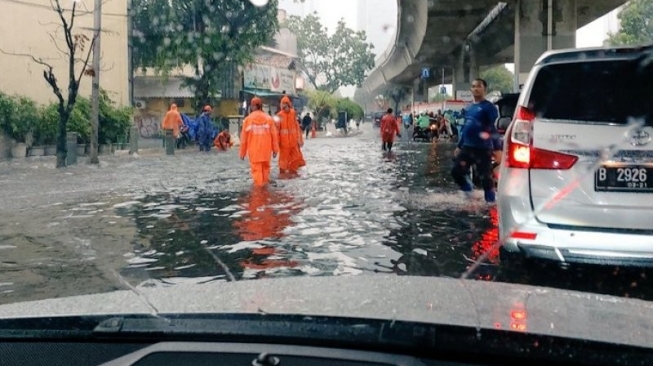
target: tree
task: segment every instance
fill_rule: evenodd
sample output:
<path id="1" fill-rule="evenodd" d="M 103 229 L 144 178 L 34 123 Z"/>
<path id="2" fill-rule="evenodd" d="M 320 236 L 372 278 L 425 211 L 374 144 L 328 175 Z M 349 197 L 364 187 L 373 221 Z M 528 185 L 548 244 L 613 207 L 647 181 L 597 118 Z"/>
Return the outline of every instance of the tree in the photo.
<path id="1" fill-rule="evenodd" d="M 650 20 L 653 19 L 653 0 L 631 0 L 625 4 L 618 14 L 618 18 L 620 21 L 620 29 L 615 33 L 608 34 L 608 43 L 612 45 L 631 45 L 644 44 L 653 41 L 653 22 Z"/>
<path id="2" fill-rule="evenodd" d="M 332 93 L 342 86 L 359 85 L 364 81 L 367 71 L 372 70 L 375 64 L 373 46 L 366 42 L 366 34 L 362 31 L 356 32 L 346 26 L 344 20 L 339 21 L 335 31 L 332 35 L 328 35 L 328 29 L 322 25 L 318 16 L 314 13 L 302 18 L 295 16 L 290 16 L 285 25 L 297 36 L 298 44 L 298 55 L 310 83 L 318 90 Z"/>
<path id="3" fill-rule="evenodd" d="M 337 100 L 330 93 L 323 91 L 315 90 L 308 92 L 308 106 L 313 112 L 316 119 L 320 120 L 325 118 L 329 118 L 332 114 L 333 109 L 337 106 Z"/>
<path id="4" fill-rule="evenodd" d="M 336 101 L 336 107 L 337 111 L 342 111 L 347 112 L 348 118 L 358 120 L 363 118 L 364 112 L 361 106 L 348 98 L 342 98 Z"/>
<path id="5" fill-rule="evenodd" d="M 488 69 L 481 73 L 481 77 L 488 83 L 488 88 L 487 92 L 498 91 L 505 93 L 511 93 L 513 90 L 513 84 L 514 74 L 503 65 L 493 67 Z"/>
<path id="6" fill-rule="evenodd" d="M 251 60 L 254 53 L 257 48 L 270 42 L 278 28 L 277 12 L 278 0 L 270 0 L 266 6 L 255 6 L 250 1 L 236 0 L 134 0 L 133 7 L 135 11 L 133 23 L 135 48 L 133 53 L 134 63 L 137 67 L 152 67 L 166 76 L 174 69 L 188 65 L 193 66 L 195 77 L 185 78 L 185 84 L 193 90 L 198 108 L 210 102 L 214 96 L 220 92 L 223 84 L 235 65 L 242 65 Z"/>
<path id="7" fill-rule="evenodd" d="M 59 119 L 56 149 L 57 153 L 56 168 L 66 167 L 67 149 L 67 143 L 66 139 L 67 125 L 76 102 L 83 75 L 93 75 L 93 70 L 88 67 L 89 62 L 95 40 L 95 36 L 90 37 L 83 33 L 76 32 L 75 21 L 77 17 L 89 13 L 84 11 L 80 13 L 78 9 L 78 2 L 73 2 L 70 10 L 62 8 L 59 0 L 51 0 L 51 7 L 56 14 L 60 23 L 56 25 L 62 32 L 66 47 L 61 47 L 56 35 L 60 33 L 56 31 L 49 34 L 51 40 L 61 55 L 67 62 L 67 79 L 68 85 L 64 93 L 55 74 L 54 67 L 43 58 L 28 54 L 6 52 L 0 49 L 2 53 L 30 58 L 36 63 L 44 67 L 43 76 L 57 98 L 57 110 Z M 66 17 L 67 12 L 71 15 Z"/>

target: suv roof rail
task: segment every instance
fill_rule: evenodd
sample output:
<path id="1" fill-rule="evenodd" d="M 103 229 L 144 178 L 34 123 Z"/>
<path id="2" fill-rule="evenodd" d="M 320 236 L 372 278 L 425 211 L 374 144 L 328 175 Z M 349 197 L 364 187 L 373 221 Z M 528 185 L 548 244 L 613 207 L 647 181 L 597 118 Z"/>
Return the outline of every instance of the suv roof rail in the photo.
<path id="1" fill-rule="evenodd" d="M 639 56 L 643 53 L 649 51 L 653 51 L 653 43 L 636 46 L 623 46 L 601 47 L 574 49 L 575 48 L 558 50 L 552 51 L 548 51 L 541 55 L 535 64 L 540 65 L 563 61 L 584 60 L 611 57 L 630 57 L 634 58 Z"/>

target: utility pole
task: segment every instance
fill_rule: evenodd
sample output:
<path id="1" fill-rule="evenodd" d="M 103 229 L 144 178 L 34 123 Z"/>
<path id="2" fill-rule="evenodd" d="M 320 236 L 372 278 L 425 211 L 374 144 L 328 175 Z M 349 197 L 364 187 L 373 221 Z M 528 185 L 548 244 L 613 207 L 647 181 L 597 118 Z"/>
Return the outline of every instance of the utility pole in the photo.
<path id="1" fill-rule="evenodd" d="M 100 65 L 100 51 L 101 27 L 102 5 L 102 0 L 95 0 L 94 13 L 94 34 L 92 68 L 93 72 L 92 87 L 92 117 L 91 144 L 90 164 L 99 164 L 98 153 L 99 108 L 99 101 Z"/>

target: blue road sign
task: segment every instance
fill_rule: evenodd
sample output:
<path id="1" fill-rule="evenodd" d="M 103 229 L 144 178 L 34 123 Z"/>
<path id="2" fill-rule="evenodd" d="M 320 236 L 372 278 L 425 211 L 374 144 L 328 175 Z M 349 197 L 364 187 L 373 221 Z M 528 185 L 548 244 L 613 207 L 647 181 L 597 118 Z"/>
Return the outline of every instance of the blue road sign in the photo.
<path id="1" fill-rule="evenodd" d="M 430 77 L 430 69 L 428 68 L 423 68 L 422 70 L 421 77 L 424 79 L 426 79 Z"/>

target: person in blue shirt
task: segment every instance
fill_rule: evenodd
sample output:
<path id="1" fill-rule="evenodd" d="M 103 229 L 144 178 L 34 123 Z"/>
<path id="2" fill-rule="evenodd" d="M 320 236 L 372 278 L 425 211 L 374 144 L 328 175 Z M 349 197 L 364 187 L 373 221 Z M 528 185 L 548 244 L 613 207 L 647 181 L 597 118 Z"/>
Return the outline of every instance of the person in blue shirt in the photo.
<path id="1" fill-rule="evenodd" d="M 469 173 L 470 167 L 475 164 L 485 193 L 485 200 L 489 203 L 495 202 L 496 196 L 493 178 L 492 158 L 495 151 L 503 149 L 495 123 L 498 118 L 498 110 L 494 104 L 485 99 L 487 91 L 487 81 L 477 78 L 472 82 L 471 91 L 475 102 L 465 110 L 465 122 L 459 135 L 458 145 L 454 152 L 454 165 L 451 172 L 453 179 L 463 192 L 470 196 L 473 188 Z"/>

